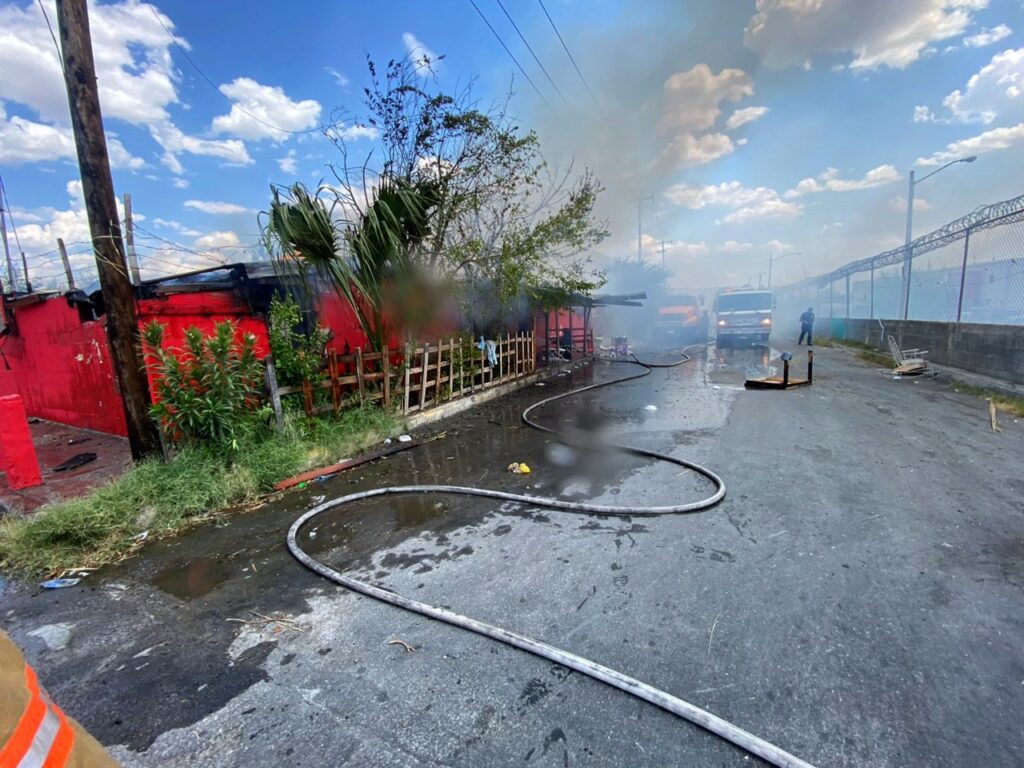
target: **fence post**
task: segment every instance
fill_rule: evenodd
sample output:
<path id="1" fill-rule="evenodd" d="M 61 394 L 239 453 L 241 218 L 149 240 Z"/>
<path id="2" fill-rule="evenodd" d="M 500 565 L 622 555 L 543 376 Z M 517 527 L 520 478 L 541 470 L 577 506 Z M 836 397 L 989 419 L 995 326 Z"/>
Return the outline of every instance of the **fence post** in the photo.
<path id="1" fill-rule="evenodd" d="M 364 366 L 361 347 L 357 347 L 355 354 L 355 362 L 357 382 L 359 392 L 360 404 L 363 405 L 365 401 L 364 368 Z"/>
<path id="2" fill-rule="evenodd" d="M 425 403 L 427 384 L 427 380 L 429 368 L 429 342 L 424 341 L 423 352 L 421 359 L 421 374 L 419 402 L 420 410 L 425 409 Z"/>
<path id="3" fill-rule="evenodd" d="M 61 238 L 57 238 L 57 243 L 60 255 L 67 281 L 69 291 L 74 291 L 76 288 L 74 277 L 64 242 Z"/>
<path id="4" fill-rule="evenodd" d="M 961 323 L 963 302 L 965 287 L 965 281 L 971 230 L 968 228 L 965 235 L 963 256 L 960 280 L 958 305 L 956 321 Z"/>
<path id="5" fill-rule="evenodd" d="M 283 429 L 284 425 L 283 411 L 276 374 L 276 370 L 272 358 L 268 356 L 265 360 L 264 376 L 269 396 L 270 402 L 274 412 L 276 428 L 279 430 Z"/>
<path id="6" fill-rule="evenodd" d="M 381 363 L 381 368 L 383 376 L 383 400 L 386 411 L 390 411 L 391 407 L 390 359 L 390 351 L 386 344 L 382 354 Z"/>
<path id="7" fill-rule="evenodd" d="M 404 383 L 404 403 L 403 414 L 408 414 L 410 405 L 411 368 L 413 351 L 407 340 L 405 347 L 404 370 L 405 368 Z"/>
<path id="8" fill-rule="evenodd" d="M 329 351 L 328 362 L 328 373 L 331 385 L 332 402 L 335 413 L 339 412 L 341 405 L 341 397 L 340 386 L 338 382 L 339 375 L 337 355 L 337 350 L 333 348 Z"/>
<path id="9" fill-rule="evenodd" d="M 874 315 L 874 259 L 870 263 L 870 300 L 869 319 L 873 319 Z"/>

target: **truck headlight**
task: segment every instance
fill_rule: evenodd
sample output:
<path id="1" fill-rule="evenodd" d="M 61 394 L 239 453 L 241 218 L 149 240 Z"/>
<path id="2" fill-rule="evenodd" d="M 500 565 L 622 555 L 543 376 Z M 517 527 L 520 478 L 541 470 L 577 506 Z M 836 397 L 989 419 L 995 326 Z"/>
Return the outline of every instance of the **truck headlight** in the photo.
<path id="1" fill-rule="evenodd" d="M 718 320 L 717 325 L 720 326 L 725 326 L 727 325 L 727 321 L 723 319 L 722 320 Z"/>
<path id="2" fill-rule="evenodd" d="M 761 320 L 761 324 L 764 325 L 771 325 L 771 318 L 765 318 Z"/>

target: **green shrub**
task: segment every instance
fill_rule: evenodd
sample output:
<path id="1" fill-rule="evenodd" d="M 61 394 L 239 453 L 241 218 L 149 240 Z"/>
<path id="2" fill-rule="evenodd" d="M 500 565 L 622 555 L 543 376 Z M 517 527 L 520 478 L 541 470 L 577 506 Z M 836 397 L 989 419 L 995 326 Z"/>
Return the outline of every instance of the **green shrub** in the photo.
<path id="1" fill-rule="evenodd" d="M 175 445 L 204 445 L 237 449 L 241 440 L 250 436 L 266 423 L 268 412 L 261 404 L 262 384 L 262 365 L 255 355 L 255 335 L 246 333 L 237 341 L 235 324 L 227 321 L 217 324 L 212 336 L 204 336 L 201 330 L 194 326 L 186 329 L 183 348 L 164 348 L 164 325 L 152 320 L 142 331 L 147 365 L 155 381 L 157 399 L 150 411 L 166 438 Z"/>
<path id="2" fill-rule="evenodd" d="M 321 378 L 325 347 L 330 334 L 317 323 L 309 336 L 298 331 L 302 321 L 301 308 L 292 296 L 281 297 L 274 296 L 271 302 L 268 322 L 270 351 L 274 361 L 278 382 L 283 386 L 297 386 L 307 380 L 314 382 Z"/>

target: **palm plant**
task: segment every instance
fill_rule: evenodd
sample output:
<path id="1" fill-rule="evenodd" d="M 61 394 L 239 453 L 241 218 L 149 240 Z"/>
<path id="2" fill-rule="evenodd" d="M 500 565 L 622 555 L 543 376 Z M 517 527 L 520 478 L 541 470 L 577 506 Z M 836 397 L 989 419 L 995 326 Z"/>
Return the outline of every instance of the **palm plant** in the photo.
<path id="1" fill-rule="evenodd" d="M 372 193 L 372 201 L 348 221 L 342 214 L 346 208 L 335 191 L 330 205 L 324 202 L 333 192 L 323 185 L 313 195 L 301 184 L 292 185 L 283 196 L 280 188 L 272 188 L 273 199 L 265 220 L 264 236 L 269 252 L 282 262 L 296 262 L 304 274 L 308 271 L 328 281 L 353 309 L 361 328 L 375 351 L 384 350 L 401 320 L 401 310 L 413 280 L 411 252 L 430 236 L 430 213 L 439 197 L 436 185 L 385 178 Z"/>

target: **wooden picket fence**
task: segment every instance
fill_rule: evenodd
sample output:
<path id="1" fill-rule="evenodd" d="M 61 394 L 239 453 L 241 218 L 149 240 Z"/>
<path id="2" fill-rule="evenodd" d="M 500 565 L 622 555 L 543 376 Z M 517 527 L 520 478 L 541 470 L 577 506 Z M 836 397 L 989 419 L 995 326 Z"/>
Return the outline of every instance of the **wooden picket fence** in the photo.
<path id="1" fill-rule="evenodd" d="M 468 338 L 440 340 L 436 344 L 426 343 L 415 348 L 389 350 L 383 353 L 364 353 L 359 348 L 352 354 L 338 354 L 335 349 L 328 353 L 325 379 L 314 383 L 307 381 L 300 386 L 278 387 L 272 361 L 267 364 L 267 387 L 278 424 L 283 424 L 282 396 L 302 393 L 305 413 L 309 416 L 339 411 L 352 405 L 380 401 L 388 411 L 397 403 L 403 414 L 413 413 L 441 403 L 467 396 L 533 374 L 537 362 L 533 335 L 529 333 L 507 334 L 495 340 L 495 365 L 489 362 L 486 349 L 478 349 L 477 343 Z M 324 390 L 330 391 L 329 401 L 318 403 L 317 393 Z"/>

